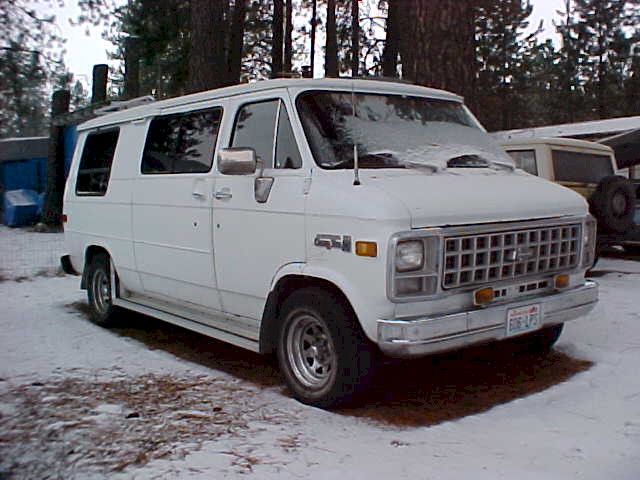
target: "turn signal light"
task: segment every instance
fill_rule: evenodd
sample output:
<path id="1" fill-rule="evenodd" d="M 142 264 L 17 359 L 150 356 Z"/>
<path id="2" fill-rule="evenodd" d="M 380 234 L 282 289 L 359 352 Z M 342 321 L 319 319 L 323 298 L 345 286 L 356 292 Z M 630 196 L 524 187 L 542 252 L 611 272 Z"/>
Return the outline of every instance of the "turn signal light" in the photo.
<path id="1" fill-rule="evenodd" d="M 474 305 L 479 306 L 488 303 L 494 299 L 494 291 L 492 287 L 485 287 L 474 292 Z"/>
<path id="2" fill-rule="evenodd" d="M 355 246 L 355 251 L 358 256 L 377 257 L 377 242 L 361 241 L 356 241 Z"/>
<path id="3" fill-rule="evenodd" d="M 565 288 L 569 286 L 569 275 L 565 274 L 559 274 L 554 277 L 554 288 L 557 289 L 561 289 Z"/>

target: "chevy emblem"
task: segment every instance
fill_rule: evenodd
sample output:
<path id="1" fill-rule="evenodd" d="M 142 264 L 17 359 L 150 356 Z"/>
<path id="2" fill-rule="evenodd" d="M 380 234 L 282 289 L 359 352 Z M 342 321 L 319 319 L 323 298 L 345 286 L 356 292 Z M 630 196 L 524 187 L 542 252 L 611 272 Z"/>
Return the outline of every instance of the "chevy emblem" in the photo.
<path id="1" fill-rule="evenodd" d="M 526 261 L 533 257 L 534 253 L 533 249 L 530 247 L 524 247 L 520 246 L 513 250 L 510 250 L 505 259 L 511 262 L 515 262 Z"/>

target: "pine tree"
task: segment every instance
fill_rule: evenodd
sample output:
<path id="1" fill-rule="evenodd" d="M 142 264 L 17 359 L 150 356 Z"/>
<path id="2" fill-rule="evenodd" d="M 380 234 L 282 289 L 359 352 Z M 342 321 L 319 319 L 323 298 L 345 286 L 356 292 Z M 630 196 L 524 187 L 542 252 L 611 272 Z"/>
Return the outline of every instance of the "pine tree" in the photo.
<path id="1" fill-rule="evenodd" d="M 54 17 L 50 15 L 40 16 L 26 0 L 14 0 L 9 2 L 0 2 L 0 137 L 8 137 L 42 135 L 47 131 L 50 95 L 56 81 L 67 74 L 62 58 L 62 40 L 57 34 L 54 28 Z"/>
<path id="2" fill-rule="evenodd" d="M 571 0 L 564 0 L 564 10 L 556 12 L 561 16 L 562 20 L 555 24 L 556 30 L 561 36 L 561 47 L 557 55 L 557 77 L 550 101 L 556 107 L 555 112 L 549 119 L 550 123 L 566 123 L 573 122 L 584 117 L 584 91 L 579 70 L 579 53 L 584 50 L 584 37 L 578 37 L 575 15 Z"/>
<path id="3" fill-rule="evenodd" d="M 327 0 L 326 40 L 325 59 L 325 75 L 328 77 L 338 77 L 339 72 L 338 61 L 338 44 L 336 18 L 336 0 Z"/>
<path id="4" fill-rule="evenodd" d="M 592 118 L 604 118 L 621 113 L 623 100 L 622 89 L 631 51 L 631 40 L 624 31 L 624 27 L 629 19 L 627 7 L 630 3 L 626 0 L 575 0 L 575 10 L 578 20 L 574 25 L 574 31 L 577 35 L 579 51 L 578 56 L 578 70 L 584 86 L 586 104 L 589 109 L 587 115 Z"/>
<path id="5" fill-rule="evenodd" d="M 419 84 L 450 90 L 465 96 L 469 102 L 473 103 L 475 73 L 476 69 L 475 58 L 475 0 L 441 0 L 437 2 L 430 0 L 402 0 L 402 7 L 412 15 L 402 15 L 402 24 L 398 28 L 403 77 Z"/>
<path id="6" fill-rule="evenodd" d="M 529 44 L 523 36 L 523 32 L 528 26 L 528 19 L 532 10 L 531 3 L 520 0 L 497 0 L 488 5 L 479 7 L 477 11 L 476 27 L 478 33 L 477 56 L 479 67 L 477 88 L 477 112 L 482 122 L 489 130 L 508 129 L 522 125 L 525 115 L 526 97 L 523 92 L 527 87 L 529 79 L 523 67 Z"/>
<path id="7" fill-rule="evenodd" d="M 284 16 L 284 0 L 273 0 L 272 33 L 272 60 L 271 77 L 275 78 L 283 72 L 283 64 Z"/>

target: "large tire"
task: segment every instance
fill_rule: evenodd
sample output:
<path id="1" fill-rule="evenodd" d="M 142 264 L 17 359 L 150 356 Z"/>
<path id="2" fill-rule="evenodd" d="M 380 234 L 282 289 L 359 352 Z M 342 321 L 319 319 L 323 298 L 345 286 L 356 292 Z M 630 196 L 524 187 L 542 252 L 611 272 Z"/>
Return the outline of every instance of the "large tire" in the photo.
<path id="1" fill-rule="evenodd" d="M 599 227 L 603 230 L 618 233 L 623 233 L 629 230 L 633 226 L 636 200 L 635 189 L 632 183 L 626 178 L 619 176 L 610 176 L 602 179 L 598 185 L 593 195 L 590 200 L 591 210 L 595 217 L 597 218 Z"/>
<path id="2" fill-rule="evenodd" d="M 87 291 L 91 321 L 96 324 L 105 327 L 115 326 L 117 309 L 112 303 L 112 295 L 110 277 L 110 264 L 109 257 L 105 254 L 99 254 L 93 257 L 88 267 L 87 280 Z"/>
<path id="3" fill-rule="evenodd" d="M 530 353 L 544 353 L 549 351 L 557 341 L 562 333 L 564 324 L 557 324 L 539 330 L 513 339 L 513 343 L 517 346 L 519 351 Z"/>
<path id="4" fill-rule="evenodd" d="M 318 288 L 306 288 L 293 293 L 285 302 L 281 310 L 281 322 L 277 352 L 280 368 L 288 386 L 294 397 L 303 403 L 321 408 L 334 408 L 351 402 L 356 394 L 364 389 L 372 375 L 375 367 L 375 348 L 362 332 L 354 312 L 345 300 L 335 293 Z"/>

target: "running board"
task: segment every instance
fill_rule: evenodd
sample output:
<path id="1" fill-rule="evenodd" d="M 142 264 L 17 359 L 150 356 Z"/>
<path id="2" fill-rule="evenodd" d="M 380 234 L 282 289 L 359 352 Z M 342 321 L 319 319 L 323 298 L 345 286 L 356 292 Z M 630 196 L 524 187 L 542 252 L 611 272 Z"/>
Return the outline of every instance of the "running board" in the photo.
<path id="1" fill-rule="evenodd" d="M 254 352 L 259 353 L 259 344 L 255 341 L 196 321 L 160 310 L 120 298 L 115 298 L 111 301 L 114 306 L 141 313 L 184 328 L 237 346 Z"/>

